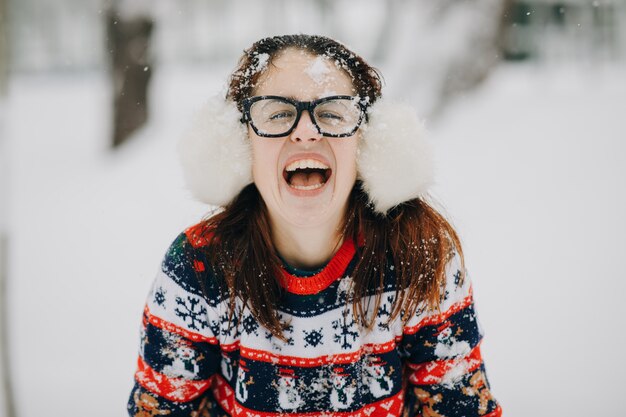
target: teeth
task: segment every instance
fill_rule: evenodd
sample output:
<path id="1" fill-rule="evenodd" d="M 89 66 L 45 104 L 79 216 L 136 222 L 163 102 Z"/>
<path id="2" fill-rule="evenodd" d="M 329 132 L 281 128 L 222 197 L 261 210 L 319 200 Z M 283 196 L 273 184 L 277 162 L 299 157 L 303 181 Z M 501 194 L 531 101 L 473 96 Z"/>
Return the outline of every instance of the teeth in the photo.
<path id="1" fill-rule="evenodd" d="M 289 185 L 293 188 L 300 190 L 312 190 L 320 188 L 325 184 L 316 184 L 307 186 L 293 185 Z"/>
<path id="2" fill-rule="evenodd" d="M 329 167 L 319 161 L 311 159 L 301 159 L 303 160 L 298 160 L 291 163 L 286 167 L 286 171 L 290 172 L 299 169 L 311 168 L 324 169 L 329 169 Z"/>

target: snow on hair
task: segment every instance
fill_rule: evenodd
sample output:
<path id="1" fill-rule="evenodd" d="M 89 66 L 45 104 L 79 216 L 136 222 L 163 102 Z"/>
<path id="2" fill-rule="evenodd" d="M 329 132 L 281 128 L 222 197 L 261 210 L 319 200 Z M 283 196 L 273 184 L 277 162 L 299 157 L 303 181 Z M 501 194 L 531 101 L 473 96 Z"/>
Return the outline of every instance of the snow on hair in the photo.
<path id="1" fill-rule="evenodd" d="M 426 138 L 424 125 L 418 119 L 414 109 L 406 104 L 393 103 L 381 98 L 369 109 L 369 122 L 362 127 L 362 136 L 357 163 L 359 176 L 363 183 L 364 189 L 377 212 L 384 214 L 393 207 L 403 202 L 422 196 L 434 180 L 432 150 Z"/>
<path id="2" fill-rule="evenodd" d="M 178 145 L 179 154 L 187 186 L 195 198 L 210 205 L 225 206 L 248 184 L 252 182 L 251 163 L 251 153 L 246 126 L 240 122 L 241 115 L 235 103 L 222 97 L 216 96 L 209 100 L 197 114 L 191 128 L 181 139 Z"/>

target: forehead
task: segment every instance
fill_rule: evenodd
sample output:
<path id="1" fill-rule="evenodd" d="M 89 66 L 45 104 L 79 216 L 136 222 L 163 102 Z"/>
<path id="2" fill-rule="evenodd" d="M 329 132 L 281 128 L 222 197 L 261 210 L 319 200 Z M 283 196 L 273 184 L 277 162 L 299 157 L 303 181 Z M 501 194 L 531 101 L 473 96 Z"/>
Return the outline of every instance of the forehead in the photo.
<path id="1" fill-rule="evenodd" d="M 326 57 L 313 55 L 305 51 L 293 49 L 288 49 L 276 57 L 261 76 L 254 91 L 254 95 L 278 95 L 301 100 L 309 100 L 332 95 L 354 95 L 355 91 L 350 77 L 344 70 L 337 67 L 333 60 Z"/>

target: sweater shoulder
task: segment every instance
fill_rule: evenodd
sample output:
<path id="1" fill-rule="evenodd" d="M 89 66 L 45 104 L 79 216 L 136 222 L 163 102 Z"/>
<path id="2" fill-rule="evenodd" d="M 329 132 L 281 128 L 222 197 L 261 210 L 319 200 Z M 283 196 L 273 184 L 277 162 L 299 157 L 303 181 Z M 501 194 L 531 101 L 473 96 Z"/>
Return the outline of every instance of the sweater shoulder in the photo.
<path id="1" fill-rule="evenodd" d="M 181 234 L 184 234 L 189 244 L 195 249 L 200 249 L 208 247 L 210 245 L 213 238 L 213 229 L 206 221 L 202 221 L 185 229 Z"/>
<path id="2" fill-rule="evenodd" d="M 161 265 L 162 272 L 187 292 L 209 299 L 214 304 L 221 300 L 220 282 L 207 256 L 207 248 L 211 240 L 210 229 L 203 223 L 199 223 L 186 229 L 178 235 L 170 245 L 166 252 Z"/>

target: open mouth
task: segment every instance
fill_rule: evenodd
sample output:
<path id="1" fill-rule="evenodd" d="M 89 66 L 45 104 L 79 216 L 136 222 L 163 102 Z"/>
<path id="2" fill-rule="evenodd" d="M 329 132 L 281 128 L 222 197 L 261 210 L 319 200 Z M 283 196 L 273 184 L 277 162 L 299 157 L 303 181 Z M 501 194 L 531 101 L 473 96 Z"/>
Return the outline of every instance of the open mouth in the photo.
<path id="1" fill-rule="evenodd" d="M 326 165 L 319 161 L 311 159 L 303 159 L 290 163 L 283 171 L 283 177 L 290 187 L 300 190 L 313 190 L 321 188 L 330 178 L 332 174 L 332 170 Z"/>

